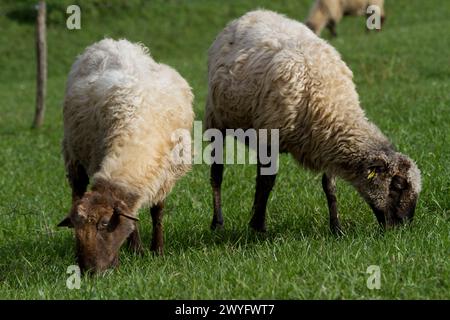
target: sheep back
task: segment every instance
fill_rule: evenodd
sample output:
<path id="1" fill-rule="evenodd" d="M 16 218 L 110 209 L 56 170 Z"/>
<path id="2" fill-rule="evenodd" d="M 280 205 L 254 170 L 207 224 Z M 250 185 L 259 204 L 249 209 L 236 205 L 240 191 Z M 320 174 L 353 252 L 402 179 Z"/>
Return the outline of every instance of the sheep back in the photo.
<path id="1" fill-rule="evenodd" d="M 171 154 L 174 145 L 172 134 L 178 129 L 185 129 L 190 132 L 193 120 L 192 102 L 193 96 L 189 85 L 175 70 L 165 65 L 156 63 L 148 53 L 148 49 L 139 44 L 133 44 L 125 40 L 115 41 L 111 39 L 105 39 L 88 47 L 73 65 L 68 78 L 63 112 L 64 126 L 63 151 L 66 165 L 77 161 L 84 167 L 91 178 L 111 181 L 131 192 L 140 195 L 142 202 L 155 203 L 163 199 L 172 187 L 175 181 L 189 169 L 189 164 L 173 164 Z"/>
<path id="2" fill-rule="evenodd" d="M 209 50 L 208 72 L 209 76 L 209 90 L 205 115 L 206 128 L 231 128 L 280 129 L 280 151 L 292 153 L 301 164 L 313 170 L 333 170 L 333 162 L 344 161 L 356 153 L 360 153 L 368 144 L 367 134 L 377 139 L 386 140 L 380 131 L 368 122 L 363 111 L 360 107 L 357 93 L 352 80 L 352 73 L 335 49 L 304 25 L 274 12 L 259 10 L 247 14 L 240 18 L 231 22 L 218 36 Z"/>

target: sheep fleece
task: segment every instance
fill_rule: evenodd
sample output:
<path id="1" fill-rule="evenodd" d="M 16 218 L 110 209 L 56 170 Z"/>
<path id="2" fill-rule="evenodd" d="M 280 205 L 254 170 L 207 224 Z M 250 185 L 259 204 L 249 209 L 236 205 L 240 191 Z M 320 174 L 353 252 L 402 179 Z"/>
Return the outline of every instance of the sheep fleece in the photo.
<path id="1" fill-rule="evenodd" d="M 138 207 L 144 202 L 153 204 L 164 199 L 173 186 L 176 180 L 189 170 L 189 164 L 177 164 L 172 161 L 172 151 L 176 142 L 172 134 L 179 129 L 186 129 L 190 135 L 193 119 L 192 101 L 193 97 L 189 84 L 173 69 L 163 64 L 156 63 L 148 53 L 148 49 L 139 44 L 133 44 L 125 40 L 105 39 L 88 47 L 83 54 L 78 57 L 69 74 L 64 105 L 64 130 L 63 149 L 66 165 L 76 161 L 82 164 L 92 179 L 106 179 L 134 194 L 139 195 Z"/>
<path id="2" fill-rule="evenodd" d="M 352 78 L 352 72 L 341 59 L 337 51 L 325 41 L 316 36 L 312 31 L 303 24 L 270 11 L 258 10 L 246 14 L 240 18 L 229 23 L 223 31 L 219 34 L 209 50 L 208 70 L 209 88 L 205 114 L 206 128 L 280 129 L 280 152 L 290 152 L 304 166 L 315 171 L 322 170 L 329 172 L 336 172 L 341 164 L 360 158 L 374 146 L 389 144 L 386 138 L 375 125 L 369 122 L 359 104 L 359 99 Z"/>

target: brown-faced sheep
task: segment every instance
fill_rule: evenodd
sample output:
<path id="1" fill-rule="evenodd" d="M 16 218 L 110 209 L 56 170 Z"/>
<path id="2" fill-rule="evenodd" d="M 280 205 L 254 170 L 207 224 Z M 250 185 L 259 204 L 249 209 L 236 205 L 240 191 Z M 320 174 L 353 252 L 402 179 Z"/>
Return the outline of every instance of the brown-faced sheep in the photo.
<path id="1" fill-rule="evenodd" d="M 372 5 L 378 6 L 379 10 L 381 24 L 385 21 L 384 0 L 316 0 L 310 11 L 309 15 L 305 24 L 319 36 L 324 27 L 328 28 L 332 36 L 337 36 L 336 25 L 339 23 L 343 16 L 349 15 L 354 16 L 361 16 L 367 14 L 367 8 Z"/>
<path id="2" fill-rule="evenodd" d="M 72 207 L 70 213 L 58 226 L 74 227 L 78 262 L 82 270 L 102 271 L 117 264 L 119 249 L 127 238 L 131 247 L 139 251 L 141 247 L 136 222 L 139 208 L 149 204 L 153 223 L 153 235 L 151 249 L 159 253 L 163 250 L 162 212 L 165 199 L 177 180 L 189 170 L 190 165 L 173 158 L 173 150 L 177 140 L 172 138 L 175 131 L 185 129 L 189 134 L 193 123 L 192 94 L 188 83 L 172 68 L 154 61 L 144 46 L 123 40 L 105 39 L 88 47 L 73 65 L 68 78 L 63 112 L 64 124 L 63 153 L 69 182 L 72 189 Z M 90 180 L 92 191 L 86 192 Z"/>
<path id="3" fill-rule="evenodd" d="M 397 152 L 388 140 L 375 125 L 369 122 L 360 106 L 351 71 L 342 60 L 338 52 L 304 25 L 274 12 L 261 10 L 250 12 L 228 24 L 224 30 L 219 34 L 210 48 L 208 66 L 209 88 L 205 113 L 206 129 L 213 128 L 220 130 L 231 128 L 279 129 L 280 152 L 288 152 L 302 165 L 311 170 L 323 172 L 323 186 L 328 202 L 331 228 L 335 233 L 341 230 L 338 216 L 335 193 L 335 177 L 339 176 L 353 185 L 373 210 L 380 224 L 389 226 L 412 219 L 421 186 L 420 172 L 415 163 L 403 154 Z M 260 171 L 262 165 L 259 161 L 256 182 L 256 191 L 250 225 L 256 230 L 265 230 L 265 214 L 268 197 L 275 182 L 275 175 L 262 175 Z M 211 168 L 211 181 L 214 198 L 213 228 L 223 225 L 221 206 L 221 188 L 223 164 L 214 163 Z"/>

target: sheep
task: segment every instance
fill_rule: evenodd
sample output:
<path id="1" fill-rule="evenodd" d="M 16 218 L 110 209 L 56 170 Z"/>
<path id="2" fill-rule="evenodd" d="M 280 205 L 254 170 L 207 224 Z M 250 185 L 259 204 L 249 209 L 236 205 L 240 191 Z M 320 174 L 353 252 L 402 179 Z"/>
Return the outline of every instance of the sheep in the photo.
<path id="1" fill-rule="evenodd" d="M 421 187 L 420 171 L 414 161 L 395 151 L 394 147 L 376 126 L 368 120 L 360 106 L 351 71 L 334 48 L 316 35 L 303 24 L 271 11 L 259 10 L 250 12 L 228 24 L 211 45 L 208 54 L 208 92 L 205 110 L 205 129 L 225 130 L 229 128 L 279 130 L 279 152 L 291 154 L 302 166 L 315 172 L 323 172 L 322 185 L 327 199 L 331 231 L 336 234 L 342 233 L 336 202 L 336 177 L 342 178 L 354 186 L 359 193 L 370 206 L 381 226 L 388 227 L 412 220 Z M 255 231 L 266 231 L 265 212 L 269 195 L 275 183 L 276 175 L 261 175 L 263 164 L 258 153 L 256 188 L 250 225 Z M 213 214 L 212 229 L 224 227 L 221 203 L 221 186 L 224 166 L 216 161 L 211 166 L 211 184 L 213 192 Z"/>
<path id="2" fill-rule="evenodd" d="M 336 26 L 345 15 L 359 16 L 367 14 L 367 8 L 372 5 L 378 6 L 380 11 L 380 21 L 382 25 L 385 19 L 384 4 L 384 0 L 316 0 L 311 9 L 309 15 L 305 24 L 319 36 L 324 27 L 328 28 L 332 36 L 337 37 Z"/>
<path id="3" fill-rule="evenodd" d="M 119 249 L 127 238 L 131 249 L 142 252 L 137 225 L 139 207 L 149 206 L 153 223 L 151 250 L 161 255 L 163 251 L 163 214 L 164 200 L 174 185 L 190 168 L 189 162 L 175 161 L 172 150 L 178 142 L 172 135 L 179 130 L 185 130 L 189 135 L 193 123 L 192 94 L 190 86 L 175 70 L 166 65 L 156 63 L 150 56 L 146 47 L 123 40 L 104 39 L 87 47 L 74 63 L 68 77 L 63 109 L 64 135 L 62 144 L 65 166 L 72 191 L 72 206 L 69 215 L 61 221 L 58 226 L 74 228 L 76 239 L 76 250 L 79 266 L 82 271 L 100 272 L 117 265 Z M 88 183 L 91 182 L 91 191 L 87 192 Z"/>

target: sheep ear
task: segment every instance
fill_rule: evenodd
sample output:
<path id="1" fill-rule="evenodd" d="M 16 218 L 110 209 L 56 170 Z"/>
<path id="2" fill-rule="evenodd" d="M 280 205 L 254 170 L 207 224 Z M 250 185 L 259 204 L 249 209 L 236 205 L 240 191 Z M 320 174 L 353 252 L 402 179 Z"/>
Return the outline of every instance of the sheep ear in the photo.
<path id="1" fill-rule="evenodd" d="M 126 205 L 123 201 L 117 201 L 114 207 L 114 214 L 116 214 L 124 217 L 135 221 L 139 221 L 139 219 L 138 218 L 126 213 L 128 211 L 128 207 Z"/>
<path id="2" fill-rule="evenodd" d="M 378 154 L 373 156 L 368 159 L 367 160 L 364 167 L 365 167 L 365 173 L 367 180 L 373 181 L 372 180 L 374 179 L 380 174 L 388 171 L 388 160 L 386 155 L 384 154 Z"/>
<path id="3" fill-rule="evenodd" d="M 116 229 L 120 222 L 120 209 L 118 209 L 117 207 L 112 210 L 114 210 L 112 215 L 110 219 L 108 224 L 107 229 L 109 232 L 113 232 Z"/>
<path id="4" fill-rule="evenodd" d="M 120 222 L 120 216 L 122 216 L 135 221 L 139 221 L 139 219 L 130 215 L 124 213 L 120 207 L 114 207 L 113 212 L 113 214 L 110 219 L 107 229 L 109 232 L 113 232 L 116 229 Z"/>
<path id="5" fill-rule="evenodd" d="M 139 221 L 139 218 L 123 213 L 120 213 L 120 215 L 129 219 L 136 221 L 136 222 Z"/>
<path id="6" fill-rule="evenodd" d="M 70 217 L 67 216 L 67 217 L 62 220 L 57 226 L 58 227 L 65 227 L 72 228 L 74 227 L 70 218 Z"/>
<path id="7" fill-rule="evenodd" d="M 380 154 L 376 155 L 373 155 L 375 156 L 369 158 L 366 164 L 366 169 L 369 171 L 373 170 L 376 172 L 374 173 L 379 173 L 387 171 L 388 167 L 388 159 L 386 155 L 384 154 Z"/>

